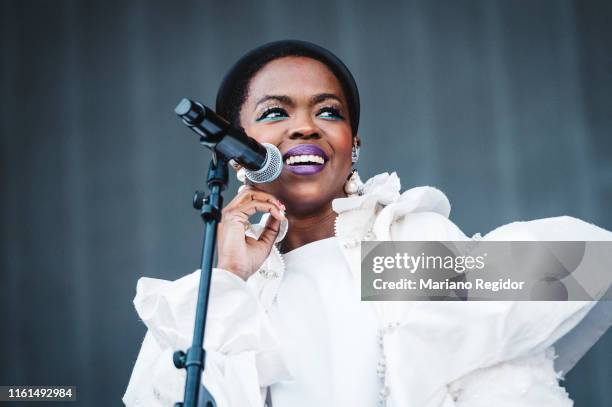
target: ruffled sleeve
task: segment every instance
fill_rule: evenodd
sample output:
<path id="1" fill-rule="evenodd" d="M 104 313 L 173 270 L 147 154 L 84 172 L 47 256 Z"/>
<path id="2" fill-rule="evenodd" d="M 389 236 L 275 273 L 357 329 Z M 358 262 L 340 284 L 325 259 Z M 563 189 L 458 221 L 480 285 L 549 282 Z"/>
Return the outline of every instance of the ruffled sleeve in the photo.
<path id="1" fill-rule="evenodd" d="M 519 358 L 542 354 L 579 324 L 596 304 L 591 301 L 543 302 L 438 302 L 388 303 L 378 305 L 385 327 L 384 344 L 387 374 L 387 385 L 390 389 L 389 400 L 394 405 L 440 406 L 448 396 L 449 384 L 473 372 Z M 414 189 L 382 210 L 375 224 L 377 240 L 435 241 L 470 240 L 448 217 L 450 206 L 440 191 L 427 187 L 423 189 Z M 500 227 L 485 236 L 482 240 L 612 240 L 612 233 L 574 218 L 562 217 L 523 222 L 518 222 Z M 580 343 L 584 353 L 598 338 L 592 333 L 587 333 L 588 338 Z M 425 370 L 406 369 L 406 366 L 428 366 Z"/>
<path id="2" fill-rule="evenodd" d="M 606 298 L 606 300 L 598 302 L 586 301 L 579 302 L 587 312 L 572 322 L 571 329 L 567 334 L 557 337 L 554 343 L 558 356 L 555 360 L 555 368 L 563 374 L 569 372 L 578 361 L 608 329 L 612 323 L 612 303 L 609 302 L 611 286 L 601 288 L 601 294 L 592 293 L 595 298 Z M 570 216 L 561 216 L 527 221 L 514 222 L 497 228 L 484 236 L 483 240 L 562 241 L 612 241 L 612 232 L 606 230 L 595 225 Z M 559 307 L 569 308 L 571 302 L 558 302 Z M 521 303 L 526 307 L 537 307 L 539 303 Z"/>
<path id="3" fill-rule="evenodd" d="M 235 406 L 260 407 L 264 405 L 265 387 L 277 381 L 291 378 L 282 357 L 276 338 L 265 311 L 249 284 L 230 272 L 215 268 L 212 273 L 210 298 L 204 345 L 207 353 L 203 382 L 215 399 L 219 407 Z M 183 399 L 185 371 L 176 369 L 171 361 L 174 350 L 186 350 L 191 344 L 200 270 L 175 281 L 144 278 L 139 279 L 134 304 L 139 315 L 148 329 L 123 400 L 127 406 L 167 406 Z"/>
<path id="4" fill-rule="evenodd" d="M 458 227 L 448 219 L 450 211 L 450 204 L 444 193 L 434 187 L 424 186 L 412 188 L 403 192 L 397 199 L 383 208 L 378 215 L 374 224 L 373 230 L 378 240 L 461 240 L 468 239 Z"/>

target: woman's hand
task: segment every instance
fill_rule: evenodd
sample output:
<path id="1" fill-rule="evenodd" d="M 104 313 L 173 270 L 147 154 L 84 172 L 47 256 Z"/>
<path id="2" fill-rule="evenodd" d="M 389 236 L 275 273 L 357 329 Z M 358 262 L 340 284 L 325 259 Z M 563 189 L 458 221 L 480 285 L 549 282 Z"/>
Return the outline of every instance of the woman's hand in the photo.
<path id="1" fill-rule="evenodd" d="M 256 189 L 252 186 L 246 185 L 222 211 L 222 219 L 217 231 L 218 263 L 217 267 L 231 272 L 246 280 L 259 269 L 269 254 L 280 229 L 280 222 L 286 218 L 281 211 L 285 209 L 283 204 L 270 194 Z M 245 231 L 250 226 L 249 217 L 258 212 L 267 212 L 271 214 L 264 230 L 260 236 L 259 240 L 246 236 Z"/>

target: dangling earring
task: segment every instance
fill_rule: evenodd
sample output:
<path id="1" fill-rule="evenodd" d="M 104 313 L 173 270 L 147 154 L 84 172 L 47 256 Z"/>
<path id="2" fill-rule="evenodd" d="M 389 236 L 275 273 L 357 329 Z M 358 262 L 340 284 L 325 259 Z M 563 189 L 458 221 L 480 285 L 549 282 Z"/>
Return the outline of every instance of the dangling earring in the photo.
<path id="1" fill-rule="evenodd" d="M 353 168 L 350 175 L 344 185 L 344 191 L 348 197 L 358 196 L 363 194 L 363 187 L 364 185 L 360 178 L 357 170 Z"/>
<path id="2" fill-rule="evenodd" d="M 358 161 L 359 157 L 359 146 L 353 145 L 352 150 L 352 163 L 354 164 Z"/>
<path id="3" fill-rule="evenodd" d="M 361 195 L 363 194 L 363 189 L 364 185 L 360 178 L 357 169 L 353 168 L 344 186 L 344 191 L 349 197 Z M 355 144 L 352 147 L 351 159 L 353 164 L 357 162 L 359 158 L 359 146 Z"/>
<path id="4" fill-rule="evenodd" d="M 237 171 L 236 176 L 238 181 L 244 184 L 245 184 L 246 178 L 246 170 L 243 168 L 241 168 Z"/>
<path id="5" fill-rule="evenodd" d="M 238 188 L 238 192 L 240 192 L 246 185 L 246 170 L 235 161 L 235 160 L 231 159 L 229 162 L 232 167 L 236 170 L 237 170 L 236 175 L 237 180 L 243 184 Z"/>

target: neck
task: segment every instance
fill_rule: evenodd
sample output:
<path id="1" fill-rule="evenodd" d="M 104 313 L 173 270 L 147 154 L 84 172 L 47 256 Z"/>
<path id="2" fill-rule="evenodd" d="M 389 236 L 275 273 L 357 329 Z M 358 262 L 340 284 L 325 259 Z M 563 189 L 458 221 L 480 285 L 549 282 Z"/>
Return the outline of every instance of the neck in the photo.
<path id="1" fill-rule="evenodd" d="M 286 253 L 309 243 L 335 236 L 334 226 L 336 218 L 338 214 L 332 210 L 331 200 L 321 210 L 311 214 L 305 215 L 294 214 L 289 211 L 286 214 L 289 223 L 289 227 L 286 236 L 281 242 L 279 247 L 280 253 Z M 340 197 L 347 196 L 343 192 Z"/>

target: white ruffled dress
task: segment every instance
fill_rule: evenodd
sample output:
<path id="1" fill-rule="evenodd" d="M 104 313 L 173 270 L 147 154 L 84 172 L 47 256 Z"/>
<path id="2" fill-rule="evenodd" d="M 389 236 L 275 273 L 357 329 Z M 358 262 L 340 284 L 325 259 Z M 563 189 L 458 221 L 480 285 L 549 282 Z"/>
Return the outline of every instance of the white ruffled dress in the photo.
<path id="1" fill-rule="evenodd" d="M 572 402 L 558 381 L 609 327 L 612 316 L 608 302 L 597 303 L 584 301 L 553 302 L 360 302 L 359 246 L 361 240 L 471 240 L 448 219 L 450 204 L 443 193 L 432 187 L 411 188 L 400 195 L 400 184 L 396 174 L 382 173 L 367 181 L 363 195 L 333 200 L 333 208 L 337 213 L 335 237 L 314 242 L 283 255 L 274 247 L 261 269 L 246 282 L 226 270 L 213 269 L 205 345 L 207 356 L 203 382 L 221 407 L 277 407 L 336 406 L 439 407 L 572 406 Z M 141 278 L 137 284 L 136 310 L 148 329 L 123 400 L 127 406 L 169 406 L 182 399 L 185 373 L 173 368 L 172 352 L 190 347 L 199 275 L 199 270 L 176 281 Z M 612 240 L 612 233 L 569 216 L 506 224 L 480 238 L 478 234 L 471 239 L 498 240 Z M 259 237 L 266 217 L 247 231 L 247 235 Z M 288 229 L 285 223 L 277 241 L 282 239 Z M 554 346 L 563 350 L 555 361 Z"/>

